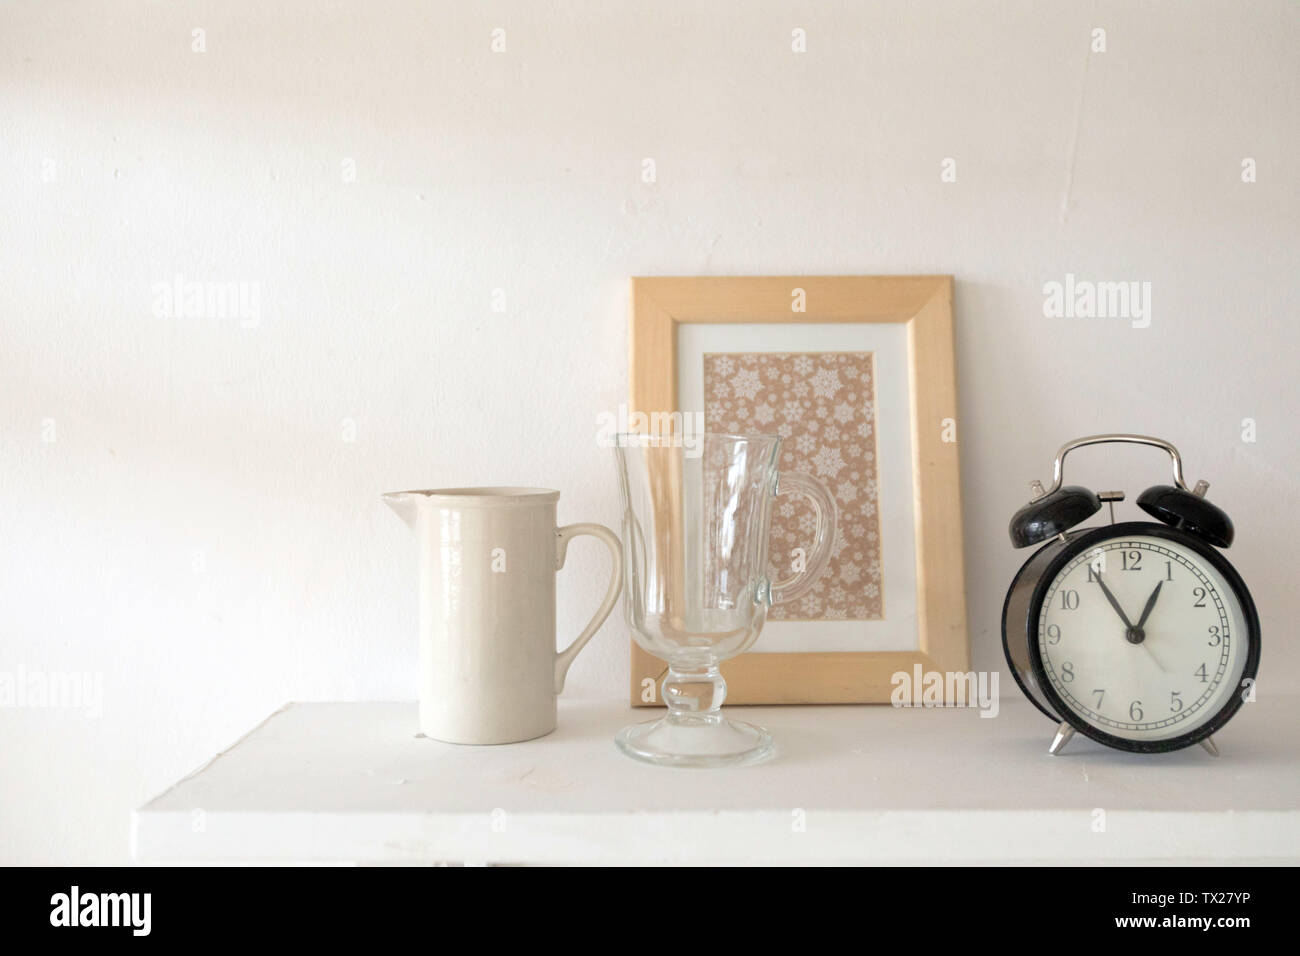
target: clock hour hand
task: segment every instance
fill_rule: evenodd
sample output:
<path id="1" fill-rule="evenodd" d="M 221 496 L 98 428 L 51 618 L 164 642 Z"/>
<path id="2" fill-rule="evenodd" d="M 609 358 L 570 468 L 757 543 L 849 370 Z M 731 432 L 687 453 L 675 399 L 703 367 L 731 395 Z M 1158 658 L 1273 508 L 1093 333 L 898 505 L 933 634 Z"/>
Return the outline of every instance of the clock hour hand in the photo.
<path id="1" fill-rule="evenodd" d="M 1133 626 L 1117 600 L 1111 592 L 1103 580 L 1100 571 L 1097 574 L 1097 581 L 1109 603 L 1119 616 L 1128 631 L 1132 630 Z"/>
<path id="2" fill-rule="evenodd" d="M 1147 601 L 1136 627 L 1142 628 L 1153 610 L 1162 587 L 1163 582 L 1159 582 Z"/>

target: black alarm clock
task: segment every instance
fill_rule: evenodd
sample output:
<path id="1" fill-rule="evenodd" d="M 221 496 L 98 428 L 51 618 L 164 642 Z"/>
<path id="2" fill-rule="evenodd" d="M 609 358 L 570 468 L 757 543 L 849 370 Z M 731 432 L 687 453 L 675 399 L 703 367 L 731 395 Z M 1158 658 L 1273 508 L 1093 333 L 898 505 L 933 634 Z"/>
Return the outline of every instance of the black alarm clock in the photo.
<path id="1" fill-rule="evenodd" d="M 1013 578 L 1003 609 L 1003 648 L 1021 691 L 1059 728 L 1048 752 L 1058 754 L 1075 732 L 1117 749 L 1141 753 L 1169 752 L 1199 743 L 1212 755 L 1219 753 L 1211 738 L 1252 696 L 1260 655 L 1260 627 L 1254 603 L 1240 576 L 1220 552 L 1233 542 L 1233 524 L 1223 511 L 1205 499 L 1207 482 L 1188 489 L 1177 449 L 1165 440 L 1139 435 L 1114 434 L 1085 437 L 1067 443 L 1056 453 L 1053 484 L 1046 490 L 1035 480 L 1032 500 L 1013 515 L 1009 531 L 1015 548 L 1041 545 Z M 1135 503 L 1157 521 L 1114 522 L 1114 507 L 1125 495 L 1063 485 L 1063 462 L 1070 450 L 1102 443 L 1134 443 L 1163 449 L 1172 459 L 1174 484 L 1147 488 Z M 1101 510 L 1109 502 L 1111 524 L 1077 528 Z"/>

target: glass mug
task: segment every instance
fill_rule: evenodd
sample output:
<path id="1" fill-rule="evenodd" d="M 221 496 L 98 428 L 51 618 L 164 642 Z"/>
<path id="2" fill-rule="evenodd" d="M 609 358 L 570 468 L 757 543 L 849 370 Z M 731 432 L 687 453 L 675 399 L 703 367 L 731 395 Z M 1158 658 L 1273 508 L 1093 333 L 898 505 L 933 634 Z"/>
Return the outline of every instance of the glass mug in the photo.
<path id="1" fill-rule="evenodd" d="M 727 689 L 718 664 L 749 649 L 760 634 L 770 605 L 795 600 L 812 586 L 829 561 L 836 528 L 835 501 L 823 483 L 807 474 L 777 471 L 781 441 L 778 436 L 705 434 L 688 443 L 675 436 L 621 434 L 615 446 L 623 512 L 622 530 L 626 622 L 640 647 L 669 663 L 661 688 L 668 714 L 660 719 L 627 727 L 615 739 L 620 749 L 631 757 L 660 765 L 709 767 L 754 763 L 772 754 L 772 737 L 762 728 L 723 717 L 720 711 Z M 805 558 L 789 576 L 773 582 L 768 576 L 768 543 L 773 499 L 784 493 L 802 494 L 811 502 L 816 522 Z"/>

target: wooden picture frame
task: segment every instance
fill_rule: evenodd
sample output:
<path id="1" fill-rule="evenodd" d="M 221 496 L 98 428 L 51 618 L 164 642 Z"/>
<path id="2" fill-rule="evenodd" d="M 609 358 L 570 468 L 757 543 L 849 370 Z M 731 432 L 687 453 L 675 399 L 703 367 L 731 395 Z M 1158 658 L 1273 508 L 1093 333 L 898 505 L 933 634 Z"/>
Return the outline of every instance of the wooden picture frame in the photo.
<path id="1" fill-rule="evenodd" d="M 906 329 L 915 533 L 917 646 L 916 651 L 748 653 L 722 663 L 729 704 L 889 703 L 896 673 L 965 673 L 968 663 L 958 444 L 955 440 L 956 398 L 951 276 L 792 276 L 788 277 L 648 277 L 631 279 L 630 402 L 632 412 L 670 413 L 678 410 L 678 332 L 684 324 L 702 323 L 899 323 Z M 657 705 L 657 693 L 646 695 L 646 678 L 659 682 L 666 664 L 632 642 L 630 692 L 633 705 Z"/>

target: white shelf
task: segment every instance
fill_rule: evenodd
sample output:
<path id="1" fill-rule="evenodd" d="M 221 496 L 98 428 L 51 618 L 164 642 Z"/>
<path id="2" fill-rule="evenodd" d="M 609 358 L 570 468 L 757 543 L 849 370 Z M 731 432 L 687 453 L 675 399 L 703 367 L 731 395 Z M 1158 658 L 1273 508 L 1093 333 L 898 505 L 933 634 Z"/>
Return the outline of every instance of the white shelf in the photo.
<path id="1" fill-rule="evenodd" d="M 974 710 L 900 710 L 879 706 L 735 708 L 732 713 L 765 726 L 777 737 L 778 754 L 765 765 L 723 770 L 671 770 L 642 765 L 619 754 L 611 739 L 620 726 L 657 715 L 616 702 L 561 700 L 560 729 L 545 739 L 498 747 L 463 747 L 417 738 L 414 703 L 322 703 L 286 705 L 225 752 L 132 814 L 133 851 L 140 862 L 572 863 L 847 862 L 896 863 L 1034 862 L 1038 863 L 1300 862 L 1300 698 L 1260 696 L 1216 738 L 1223 756 L 1215 759 L 1197 747 L 1162 756 L 1121 755 L 1077 736 L 1060 757 L 1045 753 L 1055 726 L 1022 699 L 1003 699 L 997 718 L 982 718 Z M 1093 830 L 1104 810 L 1104 833 Z"/>

